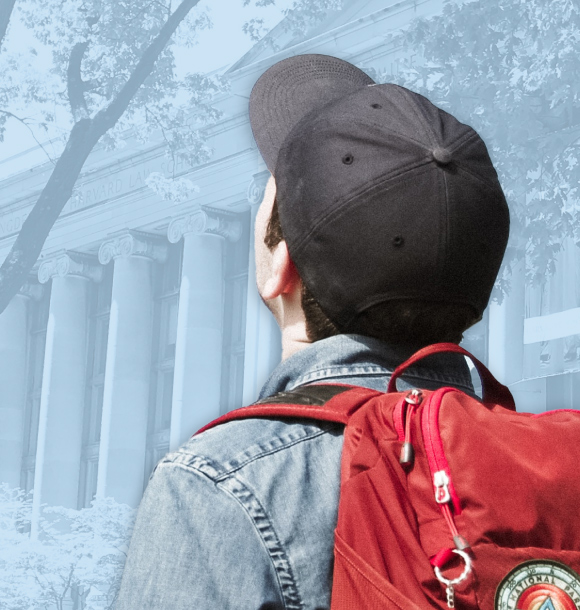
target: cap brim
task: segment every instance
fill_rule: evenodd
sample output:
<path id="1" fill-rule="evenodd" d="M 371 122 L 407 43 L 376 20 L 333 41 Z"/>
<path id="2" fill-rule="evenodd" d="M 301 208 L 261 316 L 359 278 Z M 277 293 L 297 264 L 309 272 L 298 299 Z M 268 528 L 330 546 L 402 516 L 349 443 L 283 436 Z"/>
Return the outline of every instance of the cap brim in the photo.
<path id="1" fill-rule="evenodd" d="M 374 82 L 366 73 L 349 63 L 334 57 L 317 54 L 307 54 L 294 56 L 281 61 L 272 66 L 258 79 L 250 95 L 249 110 L 251 127 L 259 150 L 270 172 L 274 173 L 278 152 L 287 135 L 298 122 L 309 113 Z"/>

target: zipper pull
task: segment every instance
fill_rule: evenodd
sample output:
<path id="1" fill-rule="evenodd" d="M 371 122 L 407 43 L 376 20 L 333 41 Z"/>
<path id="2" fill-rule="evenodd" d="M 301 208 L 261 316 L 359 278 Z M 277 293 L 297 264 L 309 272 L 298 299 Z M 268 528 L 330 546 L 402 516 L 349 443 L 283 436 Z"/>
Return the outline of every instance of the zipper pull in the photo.
<path id="1" fill-rule="evenodd" d="M 417 406 L 421 403 L 423 398 L 423 392 L 419 389 L 413 389 L 406 394 L 405 401 L 410 404 Z"/>
<path id="2" fill-rule="evenodd" d="M 434 473 L 435 500 L 439 504 L 444 504 L 448 503 L 451 499 L 449 488 L 449 478 L 444 470 L 441 470 Z"/>
<path id="3" fill-rule="evenodd" d="M 462 552 L 471 547 L 466 539 L 458 533 L 452 512 L 450 506 L 450 495 L 448 487 L 449 480 L 444 470 L 435 473 L 434 480 L 436 487 L 436 500 L 440 505 L 444 517 L 448 526 L 456 548 L 453 552 Z M 442 498 L 440 503 L 438 497 Z M 445 497 L 449 498 L 445 502 Z"/>
<path id="4" fill-rule="evenodd" d="M 405 441 L 402 446 L 399 460 L 401 465 L 407 466 L 411 465 L 414 461 L 414 448 L 410 442 Z"/>
<path id="5" fill-rule="evenodd" d="M 420 389 L 414 389 L 406 395 L 405 400 L 408 404 L 407 409 L 405 425 L 405 438 L 402 446 L 399 460 L 402 465 L 407 466 L 413 465 L 414 457 L 414 449 L 411 442 L 411 419 L 415 412 L 418 406 L 422 401 L 423 395 Z"/>

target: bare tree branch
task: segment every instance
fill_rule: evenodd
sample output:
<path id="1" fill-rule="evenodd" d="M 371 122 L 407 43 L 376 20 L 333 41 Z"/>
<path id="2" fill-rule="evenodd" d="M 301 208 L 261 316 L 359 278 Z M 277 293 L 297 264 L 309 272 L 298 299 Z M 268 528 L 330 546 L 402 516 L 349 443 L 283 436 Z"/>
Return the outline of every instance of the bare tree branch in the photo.
<path id="1" fill-rule="evenodd" d="M 156 125 L 158 126 L 162 133 L 163 139 L 167 146 L 171 156 L 172 166 L 172 177 L 175 178 L 175 155 L 174 148 L 170 140 L 168 139 L 166 131 L 162 123 L 156 113 L 155 113 L 147 106 L 145 106 L 146 113 L 151 116 Z"/>
<path id="2" fill-rule="evenodd" d="M 11 112 L 1 109 L 0 108 L 0 113 L 5 115 L 18 121 L 27 128 L 36 143 L 43 151 L 46 155 L 49 161 L 55 166 L 55 161 L 50 155 L 41 142 L 37 139 L 33 129 L 30 126 L 25 118 L 19 117 Z"/>
<path id="3" fill-rule="evenodd" d="M 135 15 L 128 20 L 128 23 L 131 23 L 138 19 L 140 19 L 146 11 L 148 7 L 146 4 L 142 9 L 138 11 Z"/>

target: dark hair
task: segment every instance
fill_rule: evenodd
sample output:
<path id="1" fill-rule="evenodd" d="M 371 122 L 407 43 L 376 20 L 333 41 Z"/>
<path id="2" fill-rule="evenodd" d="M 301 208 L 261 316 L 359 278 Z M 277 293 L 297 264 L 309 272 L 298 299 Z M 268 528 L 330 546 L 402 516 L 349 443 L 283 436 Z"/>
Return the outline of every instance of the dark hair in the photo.
<path id="1" fill-rule="evenodd" d="M 459 343 L 463 337 L 462 333 L 480 319 L 472 306 L 464 304 L 439 302 L 424 300 L 399 300 L 380 303 L 368 309 L 357 317 L 356 321 L 347 328 L 339 330 L 335 324 L 327 317 L 307 286 L 302 282 L 301 304 L 305 315 L 307 337 L 312 342 L 345 332 L 350 332 L 373 337 L 394 344 L 406 343 L 419 347 L 439 342 L 448 342 Z M 280 221 L 277 202 L 275 198 L 264 241 L 266 245 L 271 251 L 284 238 Z"/>

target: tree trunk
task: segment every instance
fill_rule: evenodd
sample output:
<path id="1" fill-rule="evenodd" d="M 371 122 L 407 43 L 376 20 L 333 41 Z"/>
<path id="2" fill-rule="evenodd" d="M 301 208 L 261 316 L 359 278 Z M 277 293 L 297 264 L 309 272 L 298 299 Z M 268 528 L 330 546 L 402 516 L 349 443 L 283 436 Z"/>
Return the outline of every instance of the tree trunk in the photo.
<path id="1" fill-rule="evenodd" d="M 103 132 L 95 129 L 94 120 L 84 119 L 74 125 L 65 148 L 40 196 L 23 224 L 19 234 L 8 255 L 0 268 L 0 312 L 4 310 L 14 296 L 25 282 L 41 251 L 47 236 L 69 198 L 85 161 Z"/>
<path id="2" fill-rule="evenodd" d="M 82 119 L 74 125 L 65 148 L 40 196 L 26 219 L 16 240 L 0 269 L 0 314 L 25 282 L 37 259 L 51 229 L 71 195 L 77 179 L 88 156 L 102 135 L 115 125 L 144 81 L 151 73 L 158 57 L 177 27 L 199 0 L 183 0 L 164 25 L 157 36 L 145 50 L 140 60 L 128 80 L 108 106 L 91 119 Z"/>

